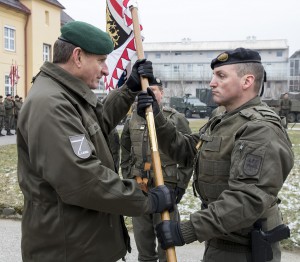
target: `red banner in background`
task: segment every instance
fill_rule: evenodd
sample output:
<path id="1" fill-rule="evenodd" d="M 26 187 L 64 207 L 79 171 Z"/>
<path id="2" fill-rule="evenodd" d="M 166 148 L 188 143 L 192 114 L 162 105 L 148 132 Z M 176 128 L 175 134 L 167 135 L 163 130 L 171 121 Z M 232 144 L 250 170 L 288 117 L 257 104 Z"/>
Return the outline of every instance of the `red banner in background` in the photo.
<path id="1" fill-rule="evenodd" d="M 12 63 L 9 76 L 10 80 L 10 83 L 12 90 L 16 84 L 17 84 L 20 77 L 18 73 L 18 66 L 15 61 L 15 65 L 12 61 Z"/>

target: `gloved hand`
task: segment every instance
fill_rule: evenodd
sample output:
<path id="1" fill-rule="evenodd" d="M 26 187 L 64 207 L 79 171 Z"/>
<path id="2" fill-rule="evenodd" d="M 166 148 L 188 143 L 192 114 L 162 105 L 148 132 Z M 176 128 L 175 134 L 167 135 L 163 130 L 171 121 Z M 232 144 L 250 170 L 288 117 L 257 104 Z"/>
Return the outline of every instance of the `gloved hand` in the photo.
<path id="1" fill-rule="evenodd" d="M 169 247 L 178 246 L 182 246 L 185 244 L 181 231 L 179 222 L 171 220 L 165 220 L 160 223 L 156 226 L 156 230 L 158 241 L 160 242 L 161 248 L 165 250 L 169 248 Z"/>
<path id="2" fill-rule="evenodd" d="M 150 189 L 148 193 L 148 197 L 150 202 L 151 207 L 150 209 L 150 213 L 160 213 L 166 210 L 174 209 L 173 208 L 173 206 L 175 202 L 173 190 L 164 185 L 160 185 L 160 186 Z"/>
<path id="3" fill-rule="evenodd" d="M 185 193 L 185 189 L 181 188 L 177 186 L 174 191 L 175 198 L 176 202 L 175 200 L 176 204 L 178 204 L 180 202 L 182 198 Z"/>
<path id="4" fill-rule="evenodd" d="M 146 108 L 151 105 L 152 105 L 152 110 L 155 117 L 160 111 L 160 109 L 158 103 L 154 94 L 151 88 L 147 88 L 147 92 L 143 91 L 138 94 L 137 110 L 137 114 L 145 119 L 146 118 L 145 113 Z"/>
<path id="5" fill-rule="evenodd" d="M 131 91 L 136 92 L 142 90 L 141 85 L 140 76 L 142 76 L 148 78 L 150 82 L 152 78 L 153 80 L 154 78 L 153 73 L 152 62 L 145 59 L 140 59 L 142 60 L 137 60 L 133 66 L 132 69 L 131 73 L 126 83 L 128 87 Z"/>

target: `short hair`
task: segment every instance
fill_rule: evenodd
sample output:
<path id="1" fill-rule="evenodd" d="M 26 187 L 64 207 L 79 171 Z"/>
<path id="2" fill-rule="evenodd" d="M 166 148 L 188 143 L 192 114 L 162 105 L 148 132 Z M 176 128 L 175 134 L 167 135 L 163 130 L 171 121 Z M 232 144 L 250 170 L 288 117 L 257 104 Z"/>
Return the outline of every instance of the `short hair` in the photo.
<path id="1" fill-rule="evenodd" d="M 77 47 L 73 44 L 57 39 L 54 45 L 53 52 L 53 63 L 59 63 L 63 64 L 67 63 L 72 54 L 73 50 Z"/>
<path id="2" fill-rule="evenodd" d="M 242 77 L 247 74 L 253 74 L 255 78 L 254 85 L 255 90 L 256 90 L 258 93 L 261 88 L 263 84 L 264 80 L 264 68 L 262 64 L 258 63 L 238 63 L 237 65 L 236 63 L 237 75 L 240 77 Z"/>

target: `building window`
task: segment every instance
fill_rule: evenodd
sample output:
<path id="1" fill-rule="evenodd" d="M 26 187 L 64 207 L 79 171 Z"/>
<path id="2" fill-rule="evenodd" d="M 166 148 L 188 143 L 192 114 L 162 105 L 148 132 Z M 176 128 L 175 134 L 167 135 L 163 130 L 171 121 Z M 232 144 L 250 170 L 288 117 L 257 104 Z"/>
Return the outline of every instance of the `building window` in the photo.
<path id="1" fill-rule="evenodd" d="M 179 65 L 174 65 L 173 68 L 174 73 L 175 72 L 179 72 Z"/>
<path id="2" fill-rule="evenodd" d="M 11 88 L 9 75 L 7 75 L 9 74 L 5 75 L 5 96 L 7 94 L 11 94 Z"/>
<path id="3" fill-rule="evenodd" d="M 180 56 L 181 54 L 181 52 L 175 52 L 175 56 Z"/>
<path id="4" fill-rule="evenodd" d="M 188 64 L 187 66 L 188 72 L 193 72 L 193 64 Z"/>
<path id="5" fill-rule="evenodd" d="M 49 11 L 45 11 L 45 24 L 48 25 L 49 25 Z"/>
<path id="6" fill-rule="evenodd" d="M 47 44 L 43 44 L 43 59 L 44 63 L 46 61 L 50 61 L 51 57 L 51 46 Z"/>
<path id="7" fill-rule="evenodd" d="M 276 54 L 277 57 L 282 57 L 283 55 L 283 51 L 277 51 Z"/>
<path id="8" fill-rule="evenodd" d="M 4 43 L 5 49 L 6 50 L 11 51 L 15 51 L 15 30 L 14 28 L 5 26 L 4 29 L 4 37 L 5 45 Z"/>
<path id="9" fill-rule="evenodd" d="M 160 59 L 161 58 L 161 54 L 160 53 L 156 53 L 155 56 L 156 59 Z"/>

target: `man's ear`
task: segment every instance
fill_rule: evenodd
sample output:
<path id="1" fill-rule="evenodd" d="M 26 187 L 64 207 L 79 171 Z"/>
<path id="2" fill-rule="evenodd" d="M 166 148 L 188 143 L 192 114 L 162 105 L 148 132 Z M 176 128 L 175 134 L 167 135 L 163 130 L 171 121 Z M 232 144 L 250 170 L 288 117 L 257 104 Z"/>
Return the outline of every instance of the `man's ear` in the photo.
<path id="1" fill-rule="evenodd" d="M 254 75 L 248 74 L 244 76 L 243 77 L 242 82 L 243 86 L 243 89 L 247 89 L 252 86 L 254 85 L 255 78 Z"/>
<path id="2" fill-rule="evenodd" d="M 78 66 L 76 67 L 81 67 L 81 62 L 82 50 L 78 47 L 77 47 L 73 50 L 72 55 L 72 56 L 74 63 Z"/>

